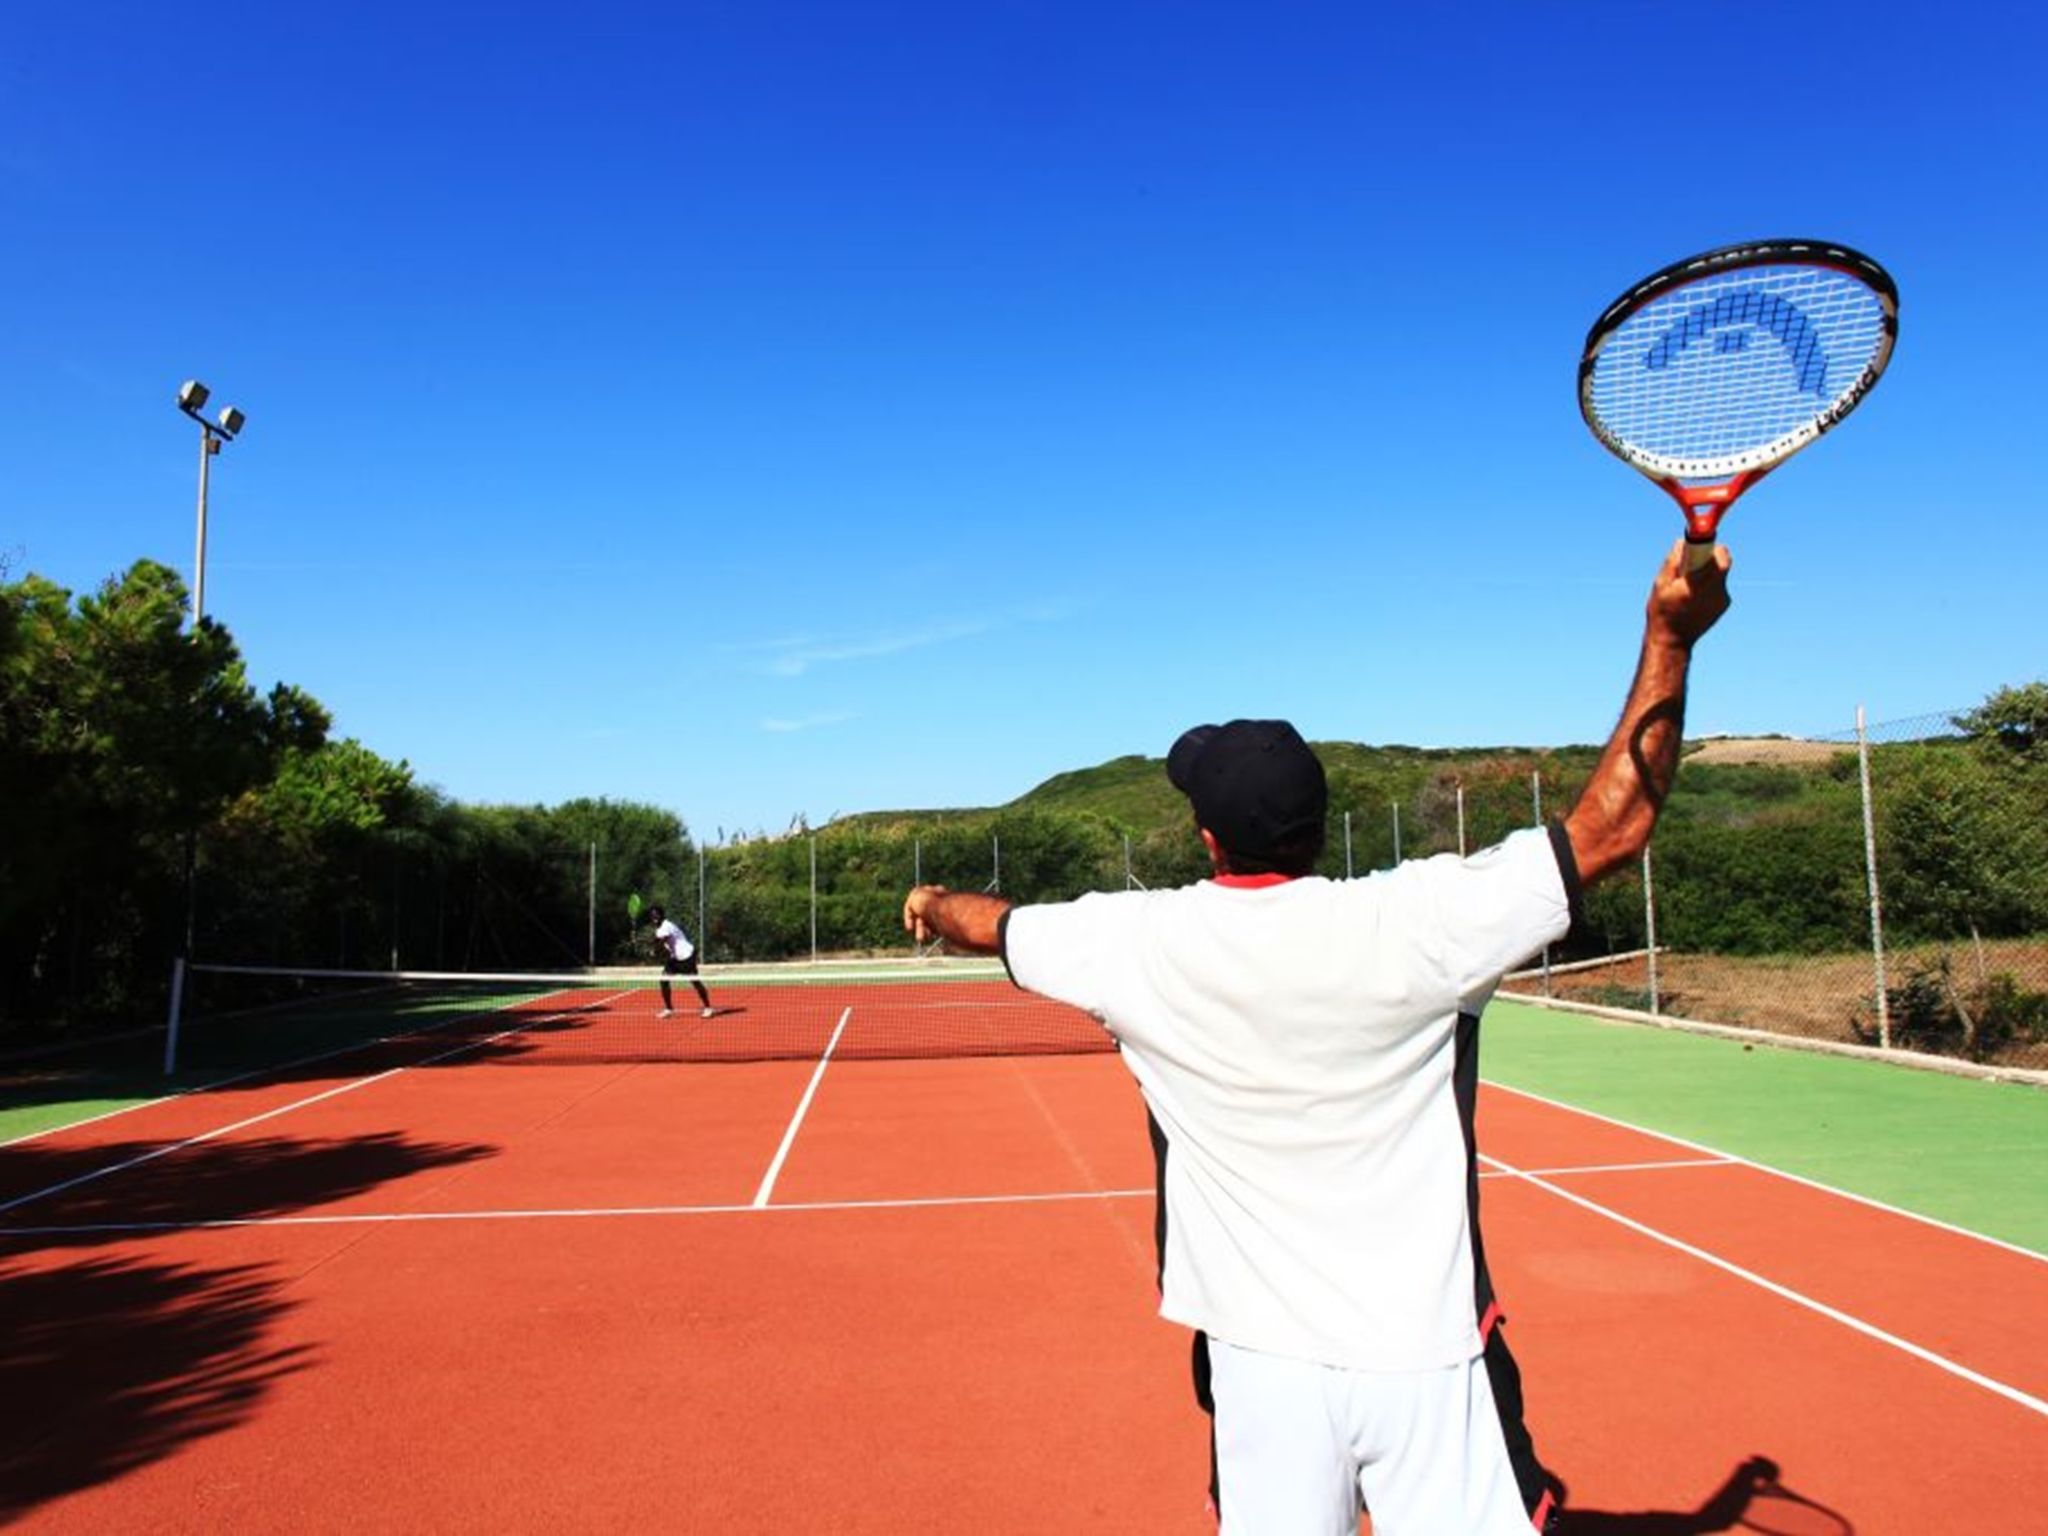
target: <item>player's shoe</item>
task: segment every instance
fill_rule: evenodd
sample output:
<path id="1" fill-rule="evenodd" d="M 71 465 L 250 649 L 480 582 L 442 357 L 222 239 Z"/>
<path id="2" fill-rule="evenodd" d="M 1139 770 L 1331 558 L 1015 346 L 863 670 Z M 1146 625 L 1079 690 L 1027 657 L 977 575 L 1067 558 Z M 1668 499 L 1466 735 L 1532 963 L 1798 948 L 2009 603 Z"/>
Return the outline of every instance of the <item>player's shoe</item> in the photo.
<path id="1" fill-rule="evenodd" d="M 713 1007 L 707 1006 L 701 1010 L 700 1016 L 705 1019 L 713 1018 L 716 1011 Z"/>
<path id="2" fill-rule="evenodd" d="M 657 1016 L 659 1018 L 665 1019 L 673 1016 L 673 1009 L 664 1008 L 658 1011 Z"/>

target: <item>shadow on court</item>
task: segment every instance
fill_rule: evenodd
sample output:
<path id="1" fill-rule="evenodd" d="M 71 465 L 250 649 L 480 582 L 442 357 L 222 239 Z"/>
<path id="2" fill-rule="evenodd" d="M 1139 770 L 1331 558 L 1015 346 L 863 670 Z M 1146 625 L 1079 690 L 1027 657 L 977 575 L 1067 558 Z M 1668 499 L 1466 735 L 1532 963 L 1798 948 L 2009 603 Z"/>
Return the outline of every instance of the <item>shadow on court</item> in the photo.
<path id="1" fill-rule="evenodd" d="M 1781 1480 L 1781 1468 L 1767 1456 L 1753 1456 L 1738 1465 L 1723 1485 L 1692 1512 L 1609 1512 L 1565 1508 L 1556 1527 L 1557 1536 L 1703 1536 L 1732 1531 L 1781 1533 L 1785 1536 L 1854 1536 L 1855 1526 L 1839 1512 L 1801 1494 Z"/>
<path id="2" fill-rule="evenodd" d="M 273 1137 L 233 1142 L 174 1143 L 134 1141 L 79 1147 L 30 1142 L 0 1149 L 0 1208 L 0 1242 L 27 1227 L 35 1247 L 107 1242 L 136 1227 L 173 1229 L 194 1223 L 274 1218 L 346 1199 L 415 1173 L 466 1164 L 495 1154 L 496 1148 L 484 1144 L 419 1142 L 393 1132 L 329 1140 Z"/>
<path id="3" fill-rule="evenodd" d="M 305 1348 L 267 1348 L 264 1339 L 289 1306 L 278 1294 L 283 1280 L 264 1264 L 214 1268 L 98 1257 L 39 1271 L 0 1266 L 0 1309 L 9 1321 L 0 1336 L 0 1394 L 17 1426 L 0 1457 L 0 1524 L 16 1519 L 45 1501 L 99 1484 L 169 1454 L 183 1443 L 227 1429 L 249 1416 L 277 1379 L 308 1364 Z"/>
<path id="4" fill-rule="evenodd" d="M 0 1150 L 0 1202 L 19 1201 L 0 1220 L 0 1396 L 14 1427 L 0 1447 L 0 1526 L 52 1499 L 108 1481 L 248 1419 L 279 1379 L 316 1363 L 312 1349 L 266 1342 L 292 1305 L 281 1293 L 289 1276 L 271 1264 L 202 1265 L 141 1256 L 59 1256 L 59 1250 L 116 1242 L 135 1227 L 173 1229 L 202 1221 L 271 1218 L 332 1203 L 422 1170 L 460 1165 L 493 1153 L 489 1146 L 415 1142 L 389 1133 L 350 1139 L 199 1143 L 123 1168 L 168 1144 L 134 1142 L 71 1149 L 27 1143 Z"/>

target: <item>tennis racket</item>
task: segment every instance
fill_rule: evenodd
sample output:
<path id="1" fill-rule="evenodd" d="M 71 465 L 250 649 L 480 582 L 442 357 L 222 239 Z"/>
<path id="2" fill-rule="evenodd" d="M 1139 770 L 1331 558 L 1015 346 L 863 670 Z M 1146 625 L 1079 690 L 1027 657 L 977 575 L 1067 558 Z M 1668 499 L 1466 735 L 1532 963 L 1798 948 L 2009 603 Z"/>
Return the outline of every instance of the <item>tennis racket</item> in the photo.
<path id="1" fill-rule="evenodd" d="M 636 926 L 643 910 L 642 898 L 637 892 L 633 892 L 628 895 L 626 904 L 629 918 L 629 926 Z"/>
<path id="2" fill-rule="evenodd" d="M 1898 300 L 1894 281 L 1877 262 L 1847 247 L 1810 240 L 1767 240 L 1715 250 L 1666 267 L 1635 285 L 1604 312 L 1588 334 L 1578 373 L 1579 407 L 1592 432 L 1607 448 L 1666 490 L 1684 511 L 1691 567 L 1709 562 L 1721 518 L 1738 498 L 1783 461 L 1837 425 L 1864 399 L 1885 371 L 1896 341 Z"/>

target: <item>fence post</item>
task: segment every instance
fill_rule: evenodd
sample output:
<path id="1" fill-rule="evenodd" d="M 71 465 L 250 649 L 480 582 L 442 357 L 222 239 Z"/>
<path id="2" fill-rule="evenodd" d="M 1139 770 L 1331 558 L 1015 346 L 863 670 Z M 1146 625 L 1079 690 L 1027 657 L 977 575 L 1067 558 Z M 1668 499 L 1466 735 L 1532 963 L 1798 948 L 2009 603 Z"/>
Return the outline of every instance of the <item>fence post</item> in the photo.
<path id="1" fill-rule="evenodd" d="M 1465 806 L 1465 794 L 1461 781 L 1456 787 L 1457 835 L 1458 851 L 1461 859 L 1467 856 Z"/>
<path id="2" fill-rule="evenodd" d="M 708 941 L 709 937 L 707 911 L 707 865 L 705 848 L 700 844 L 697 849 L 698 899 L 697 922 L 698 951 L 708 959 Z"/>
<path id="3" fill-rule="evenodd" d="M 1660 1013 L 1656 916 L 1651 850 L 1647 843 L 1642 857 L 1648 972 L 1649 1011 L 1654 1017 Z"/>
<path id="4" fill-rule="evenodd" d="M 817 876 L 817 838 L 814 832 L 809 839 L 809 907 L 810 929 L 810 954 L 813 964 L 818 960 L 818 899 Z"/>
<path id="5" fill-rule="evenodd" d="M 1347 810 L 1343 814 L 1345 862 L 1345 874 L 1347 879 L 1353 878 L 1354 873 L 1351 811 Z"/>
<path id="6" fill-rule="evenodd" d="M 1000 841 L 999 834 L 992 831 L 991 835 L 992 847 L 992 878 L 986 890 L 992 893 L 999 893 L 1001 889 L 1000 854 Z"/>
<path id="7" fill-rule="evenodd" d="M 1869 911 L 1880 1047 L 1888 1050 L 1891 1046 L 1888 997 L 1885 967 L 1881 901 L 1874 828 L 1874 815 L 1865 709 L 1860 703 L 1855 711 Z"/>
<path id="8" fill-rule="evenodd" d="M 588 882 L 588 927 L 587 964 L 594 969 L 596 964 L 596 917 L 597 843 L 593 840 L 589 845 Z M 397 969 L 395 944 L 392 970 Z"/>
<path id="9" fill-rule="evenodd" d="M 1401 862 L 1402 854 L 1400 814 L 1398 801 L 1391 802 L 1393 841 L 1393 861 L 1396 866 Z"/>
<path id="10" fill-rule="evenodd" d="M 1540 829 L 1543 825 L 1541 769 L 1532 769 L 1532 794 L 1534 825 Z M 1550 946 L 1545 944 L 1542 954 L 1543 994 L 1548 998 L 1552 993 Z"/>

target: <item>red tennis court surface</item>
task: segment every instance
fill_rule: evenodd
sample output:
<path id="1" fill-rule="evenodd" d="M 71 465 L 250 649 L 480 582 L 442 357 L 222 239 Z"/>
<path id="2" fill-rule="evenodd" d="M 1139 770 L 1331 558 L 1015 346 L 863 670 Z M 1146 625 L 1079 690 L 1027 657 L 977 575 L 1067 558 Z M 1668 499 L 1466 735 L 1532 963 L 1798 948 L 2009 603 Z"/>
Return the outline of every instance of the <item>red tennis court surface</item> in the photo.
<path id="1" fill-rule="evenodd" d="M 383 1530 L 1205 1532 L 1206 1427 L 1187 1396 L 1185 1334 L 1153 1317 L 1150 1168 L 1140 1104 L 1114 1058 L 521 1067 L 456 1058 L 356 1079 L 343 1061 L 172 1101 L 0 1149 L 0 1380 L 12 1424 L 0 1469 L 0 1514 L 33 1531 Z M 1568 1482 L 1581 1536 L 1759 1530 L 1868 1535 L 2048 1531 L 2031 1484 L 2048 1445 L 2048 1361 L 2034 1323 L 2048 1305 L 2045 1261 L 1502 1089 L 1481 1101 L 1487 1237 L 1526 1374 L 1538 1446 Z"/>

